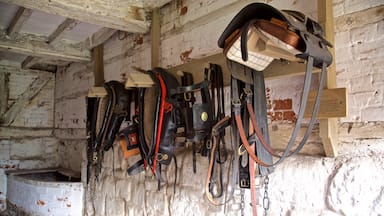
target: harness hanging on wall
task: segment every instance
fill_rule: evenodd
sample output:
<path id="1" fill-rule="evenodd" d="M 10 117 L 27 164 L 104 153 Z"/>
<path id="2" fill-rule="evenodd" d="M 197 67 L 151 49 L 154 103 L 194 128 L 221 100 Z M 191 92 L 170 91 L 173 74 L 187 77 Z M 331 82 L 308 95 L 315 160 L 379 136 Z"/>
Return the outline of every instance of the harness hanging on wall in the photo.
<path id="1" fill-rule="evenodd" d="M 88 162 L 87 169 L 87 183 L 92 173 L 92 171 L 97 180 L 101 169 L 101 164 L 104 151 L 108 151 L 112 146 L 115 140 L 116 135 L 118 132 L 123 121 L 127 116 L 129 112 L 131 99 L 130 96 L 129 91 L 125 89 L 122 83 L 115 81 L 111 81 L 104 84 L 104 87 L 107 92 L 107 96 L 103 98 L 87 98 L 87 125 L 86 123 L 87 131 L 87 158 Z"/>
<path id="2" fill-rule="evenodd" d="M 223 50 L 227 58 L 227 64 L 231 73 L 232 111 L 234 121 L 232 125 L 234 141 L 239 141 L 239 152 L 248 154 L 250 159 L 259 165 L 259 173 L 264 176 L 273 171 L 273 167 L 279 164 L 288 156 L 298 153 L 306 142 L 314 125 L 318 110 L 320 98 L 326 75 L 326 68 L 332 63 L 332 57 L 328 49 L 331 45 L 323 36 L 323 30 L 319 24 L 299 12 L 286 10 L 281 11 L 262 3 L 253 3 L 243 8 L 232 20 L 219 38 L 218 44 Z M 291 61 L 305 61 L 307 65 L 301 103 L 295 127 L 286 148 L 282 154 L 277 154 L 270 146 L 266 116 L 264 81 L 262 71 L 275 59 L 285 59 Z M 303 117 L 311 80 L 312 70 L 314 66 L 322 69 L 321 76 L 312 116 L 304 136 L 297 147 L 292 151 Z M 241 173 L 244 167 L 240 166 L 240 186 L 248 187 L 248 176 Z M 256 207 L 254 190 L 252 190 L 253 211 L 256 215 Z M 276 162 L 272 163 L 272 155 L 279 158 Z M 254 176 L 250 176 L 250 181 L 254 180 Z M 250 175 L 255 170 L 249 170 Z M 254 183 L 250 182 L 251 189 Z M 246 161 L 241 159 L 240 163 Z"/>

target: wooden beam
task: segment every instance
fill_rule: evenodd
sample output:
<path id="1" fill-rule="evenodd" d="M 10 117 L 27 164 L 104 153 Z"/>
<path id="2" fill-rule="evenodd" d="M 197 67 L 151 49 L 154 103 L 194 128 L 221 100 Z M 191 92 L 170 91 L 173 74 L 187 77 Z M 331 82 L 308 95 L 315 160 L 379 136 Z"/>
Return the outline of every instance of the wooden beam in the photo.
<path id="1" fill-rule="evenodd" d="M 331 157 L 336 157 L 338 153 L 337 149 L 338 139 L 338 123 L 337 118 L 330 118 L 326 119 L 320 120 L 320 136 L 322 140 L 326 156 Z M 325 34 L 326 39 L 332 44 L 334 44 L 334 26 L 333 7 L 332 0 L 318 0 L 318 21 L 323 27 Z M 337 87 L 336 82 L 336 78 L 335 59 L 333 59 L 333 63 L 328 67 L 328 73 L 326 82 L 325 87 L 329 89 Z M 330 49 L 330 50 L 334 58 L 334 48 Z"/>
<path id="2" fill-rule="evenodd" d="M 93 47 L 94 66 L 94 86 L 98 87 L 102 87 L 105 81 L 104 78 L 104 71 L 103 52 L 103 44 L 101 44 L 94 48 Z"/>
<path id="3" fill-rule="evenodd" d="M 51 78 L 50 76 L 39 75 L 30 85 L 16 100 L 6 112 L 2 115 L 0 119 L 0 123 L 3 125 L 8 126 L 13 123 L 13 122 L 17 116 L 26 104 L 30 102 L 42 89 L 48 82 Z"/>
<path id="4" fill-rule="evenodd" d="M 31 56 L 41 57 L 56 58 L 63 60 L 79 62 L 90 61 L 91 57 L 89 51 L 83 49 L 79 46 L 74 45 L 61 42 L 53 46 L 46 43 L 46 38 L 34 36 L 35 35 L 14 33 L 14 37 L 10 38 L 6 35 L 5 31 L 0 31 L 0 51 L 12 52 L 17 53 L 25 54 Z"/>
<path id="5" fill-rule="evenodd" d="M 51 44 L 55 44 L 57 42 L 61 40 L 61 39 L 65 34 L 66 33 L 70 31 L 77 25 L 81 22 L 73 19 L 68 18 L 63 21 L 51 35 L 49 35 L 47 42 L 47 43 Z"/>
<path id="6" fill-rule="evenodd" d="M 143 3 L 132 1 L 121 0 L 107 1 L 109 2 L 102 1 L 84 0 L 80 1 L 76 0 L 52 0 L 48 1 L 44 0 L 36 0 L 32 1 L 28 0 L 1 0 L 4 2 L 18 5 L 35 10 L 39 10 L 48 13 L 70 18 L 84 22 L 91 23 L 110 28 L 139 33 L 144 33 L 148 32 L 150 23 L 146 19 L 146 10 L 142 7 Z"/>
<path id="7" fill-rule="evenodd" d="M 91 49 L 99 45 L 104 43 L 106 41 L 114 34 L 119 30 L 107 28 L 103 28 L 101 29 L 85 40 L 85 47 L 88 47 L 86 48 Z"/>
<path id="8" fill-rule="evenodd" d="M 20 75 L 25 75 L 27 73 L 31 73 L 35 75 L 43 76 L 47 74 L 47 73 L 48 72 L 39 70 L 31 69 L 33 70 L 29 69 L 28 70 L 24 69 L 20 68 L 22 67 L 11 65 L 0 65 L 0 74 L 3 73 L 10 73 Z"/>
<path id="9" fill-rule="evenodd" d="M 0 73 L 0 116 L 1 116 L 6 112 L 8 105 L 9 87 L 8 88 L 9 78 L 9 73 Z"/>
<path id="10" fill-rule="evenodd" d="M 32 67 L 39 62 L 39 58 L 31 56 L 27 56 L 23 61 L 21 64 L 21 68 L 24 69 L 28 69 Z"/>
<path id="11" fill-rule="evenodd" d="M 53 133 L 53 129 L 51 128 L 34 128 L 18 127 L 0 126 L 0 138 L 3 139 L 21 138 L 38 137 L 52 137 Z"/>
<path id="12" fill-rule="evenodd" d="M 160 10 L 161 9 L 157 8 L 152 11 L 152 16 L 151 35 L 151 67 L 154 68 L 159 66 L 160 52 L 160 45 L 161 41 L 160 38 L 161 34 L 160 29 Z"/>
<path id="13" fill-rule="evenodd" d="M 173 0 L 147 0 L 143 1 L 144 6 L 142 7 L 151 9 L 160 8 L 166 4 L 172 1 Z"/>
<path id="14" fill-rule="evenodd" d="M 24 23 L 28 20 L 31 15 L 33 11 L 33 10 L 22 7 L 20 7 L 15 15 L 12 20 L 10 24 L 7 29 L 7 33 L 9 36 L 13 36 L 13 33 L 18 32 L 22 27 Z"/>

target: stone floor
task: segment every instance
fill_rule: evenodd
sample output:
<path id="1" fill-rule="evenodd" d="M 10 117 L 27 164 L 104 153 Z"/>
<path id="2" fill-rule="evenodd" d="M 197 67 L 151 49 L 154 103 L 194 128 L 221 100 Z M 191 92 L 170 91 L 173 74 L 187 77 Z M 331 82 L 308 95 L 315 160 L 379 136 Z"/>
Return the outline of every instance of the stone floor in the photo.
<path id="1" fill-rule="evenodd" d="M 21 209 L 19 208 L 15 205 L 9 202 L 7 202 L 7 209 L 5 211 L 1 212 L 0 211 L 0 216 L 29 216 L 31 215 L 25 212 Z"/>

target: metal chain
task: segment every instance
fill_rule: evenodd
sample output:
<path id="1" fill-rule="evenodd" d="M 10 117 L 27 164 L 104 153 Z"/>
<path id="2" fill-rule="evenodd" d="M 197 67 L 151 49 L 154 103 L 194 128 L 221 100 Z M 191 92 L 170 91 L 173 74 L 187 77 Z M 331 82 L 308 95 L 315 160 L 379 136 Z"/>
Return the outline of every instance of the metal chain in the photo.
<path id="1" fill-rule="evenodd" d="M 269 179 L 268 175 L 267 175 L 264 180 L 264 196 L 263 201 L 264 215 L 266 216 L 270 206 L 270 200 L 268 196 L 268 191 Z"/>
<path id="2" fill-rule="evenodd" d="M 241 202 L 240 206 L 241 210 L 240 208 L 241 212 L 241 216 L 242 216 L 246 215 L 244 213 L 245 204 L 244 197 L 244 189 L 242 188 L 240 189 L 241 193 Z"/>

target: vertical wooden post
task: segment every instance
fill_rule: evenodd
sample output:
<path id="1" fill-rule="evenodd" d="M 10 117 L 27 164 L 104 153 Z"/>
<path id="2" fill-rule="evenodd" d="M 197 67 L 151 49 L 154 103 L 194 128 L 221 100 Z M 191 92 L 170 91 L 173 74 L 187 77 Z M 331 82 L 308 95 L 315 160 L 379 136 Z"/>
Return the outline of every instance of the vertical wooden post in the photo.
<path id="1" fill-rule="evenodd" d="M 338 137 L 338 122 L 337 118 L 329 118 L 320 120 L 320 136 L 322 140 L 326 156 L 329 157 L 336 157 L 338 153 L 337 151 Z M 318 21 L 322 26 L 325 32 L 325 37 L 330 43 L 334 45 L 334 26 L 333 9 L 332 0 L 318 0 Z M 333 62 L 328 68 L 327 81 L 324 87 L 330 89 L 332 88 L 336 88 L 336 80 L 335 57 L 334 50 L 332 47 L 330 50 L 332 54 L 333 58 Z"/>
<path id="2" fill-rule="evenodd" d="M 7 111 L 8 103 L 9 90 L 8 86 L 9 80 L 9 73 L 5 72 L 0 72 L 0 117 Z"/>
<path id="3" fill-rule="evenodd" d="M 151 33 L 151 66 L 152 68 L 157 67 L 159 66 L 160 50 L 160 33 L 161 35 L 160 28 L 160 10 L 159 8 L 155 8 L 152 12 L 152 16 Z"/>
<path id="4" fill-rule="evenodd" d="M 94 69 L 94 86 L 98 87 L 103 86 L 104 82 L 105 82 L 104 77 L 104 73 L 103 54 L 103 44 L 101 44 L 93 48 Z"/>

